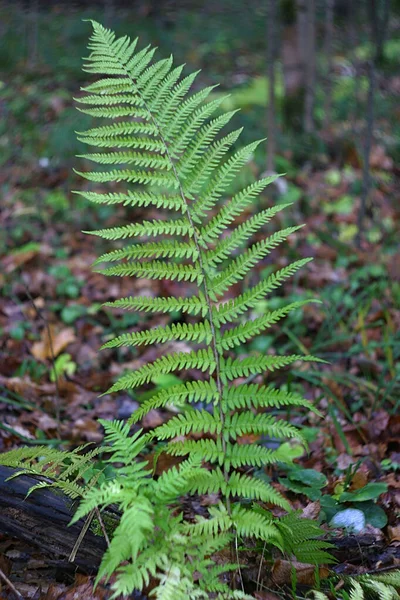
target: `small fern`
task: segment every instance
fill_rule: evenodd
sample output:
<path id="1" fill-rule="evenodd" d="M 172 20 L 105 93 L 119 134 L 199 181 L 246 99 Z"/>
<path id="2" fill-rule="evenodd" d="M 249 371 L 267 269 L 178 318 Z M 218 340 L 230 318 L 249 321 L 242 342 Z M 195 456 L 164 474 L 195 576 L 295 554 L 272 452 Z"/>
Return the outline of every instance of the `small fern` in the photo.
<path id="1" fill-rule="evenodd" d="M 340 583 L 337 590 L 334 586 L 335 578 L 330 579 L 331 587 L 328 594 L 321 590 L 313 590 L 308 596 L 314 600 L 328 600 L 332 598 L 335 600 L 399 600 L 400 596 L 399 592 L 400 588 L 400 569 L 390 573 L 376 574 L 371 575 L 367 574 L 355 577 L 347 576 L 336 577 L 337 583 Z"/>
<path id="2" fill-rule="evenodd" d="M 96 579 L 118 573 L 114 585 L 115 597 L 145 587 L 154 576 L 160 581 L 154 592 L 159 599 L 200 598 L 246 598 L 245 594 L 231 590 L 220 574 L 238 565 L 217 566 L 211 557 L 237 537 L 254 537 L 311 562 L 330 561 L 319 528 L 291 513 L 282 520 L 275 519 L 259 503 L 274 504 L 290 512 L 290 504 L 273 486 L 244 472 L 246 467 L 259 468 L 285 459 L 284 453 L 257 444 L 239 444 L 242 435 L 282 438 L 302 438 L 297 428 L 275 414 L 277 410 L 293 406 L 314 410 L 310 403 L 300 396 L 257 383 L 235 381 L 240 378 L 263 376 L 301 361 L 317 361 L 314 357 L 299 355 L 235 355 L 243 346 L 307 302 L 294 302 L 252 320 L 249 312 L 311 259 L 301 259 L 277 271 L 264 280 L 255 283 L 251 270 L 300 227 L 288 227 L 253 243 L 251 238 L 288 204 L 276 206 L 247 217 L 247 209 L 276 176 L 254 182 L 225 200 L 229 186 L 257 148 L 259 141 L 238 150 L 234 148 L 242 129 L 225 134 L 223 130 L 236 112 L 218 114 L 222 99 L 210 99 L 213 87 L 190 94 L 197 73 L 182 77 L 183 66 L 174 67 L 172 58 L 153 61 L 155 50 L 149 46 L 141 50 L 128 37 L 116 38 L 113 32 L 94 22 L 84 71 L 100 77 L 85 88 L 78 110 L 108 122 L 78 134 L 78 139 L 96 150 L 80 157 L 106 169 L 76 172 L 90 182 L 112 184 L 111 191 L 86 189 L 75 192 L 95 204 L 158 208 L 160 217 L 87 233 L 120 244 L 95 260 L 97 270 L 105 275 L 185 282 L 181 297 L 128 297 L 109 302 L 105 306 L 154 314 L 181 313 L 181 322 L 122 334 L 106 342 L 104 349 L 185 342 L 185 351 L 171 352 L 167 347 L 157 359 L 121 376 L 106 393 L 134 389 L 151 383 L 154 378 L 176 371 L 197 371 L 203 375 L 191 379 L 182 372 L 181 383 L 160 391 L 142 403 L 127 424 L 102 422 L 106 433 L 105 444 L 111 444 L 109 462 L 118 463 L 115 479 L 101 482 L 94 477 L 86 488 L 80 481 L 93 454 L 51 453 L 46 449 L 4 455 L 0 462 L 48 477 L 73 497 L 84 496 L 74 521 L 96 509 L 118 504 L 122 514 Z M 209 510 L 209 518 L 190 523 L 174 513 L 175 501 L 184 494 L 218 493 L 222 504 Z M 155 479 L 139 456 L 148 442 L 160 444 L 158 451 L 185 458 L 183 462 Z M 131 425 L 141 420 L 149 411 L 175 404 L 179 413 L 147 434 L 129 435 Z M 232 299 L 232 287 L 240 283 L 243 292 Z M 203 402 L 202 411 L 190 405 Z M 242 222 L 229 230 L 239 216 Z M 254 504 L 241 503 L 250 499 Z"/>

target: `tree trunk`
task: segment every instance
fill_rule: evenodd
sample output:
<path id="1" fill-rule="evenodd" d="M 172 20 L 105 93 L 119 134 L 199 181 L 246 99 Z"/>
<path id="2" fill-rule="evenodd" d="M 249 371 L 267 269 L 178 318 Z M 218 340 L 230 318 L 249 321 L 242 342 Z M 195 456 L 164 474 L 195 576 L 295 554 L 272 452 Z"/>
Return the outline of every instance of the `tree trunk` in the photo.
<path id="1" fill-rule="evenodd" d="M 372 33 L 372 39 L 375 45 L 375 54 L 374 59 L 376 64 L 381 64 L 384 60 L 384 45 L 386 40 L 389 18 L 389 0 L 368 0 L 367 4 L 368 8 Z"/>
<path id="2" fill-rule="evenodd" d="M 267 170 L 270 174 L 274 172 L 274 158 L 276 151 L 276 101 L 275 94 L 276 80 L 275 76 L 276 62 L 276 34 L 275 30 L 277 26 L 276 11 L 276 4 L 275 0 L 268 0 L 267 23 L 267 69 L 269 96 L 268 100 L 267 117 Z"/>
<path id="3" fill-rule="evenodd" d="M 332 76 L 333 66 L 332 62 L 333 40 L 334 18 L 334 8 L 335 0 L 326 0 L 325 9 L 325 55 L 326 63 L 325 84 L 324 119 L 324 125 L 327 129 L 330 126 L 332 117 Z"/>
<path id="4" fill-rule="evenodd" d="M 315 0 L 307 0 L 307 6 L 306 16 L 307 20 L 306 27 L 306 36 L 305 43 L 306 50 L 305 73 L 305 95 L 304 118 L 304 131 L 311 134 L 314 130 L 314 114 L 315 92 L 316 70 L 316 57 L 315 36 L 316 32 L 315 21 Z"/>

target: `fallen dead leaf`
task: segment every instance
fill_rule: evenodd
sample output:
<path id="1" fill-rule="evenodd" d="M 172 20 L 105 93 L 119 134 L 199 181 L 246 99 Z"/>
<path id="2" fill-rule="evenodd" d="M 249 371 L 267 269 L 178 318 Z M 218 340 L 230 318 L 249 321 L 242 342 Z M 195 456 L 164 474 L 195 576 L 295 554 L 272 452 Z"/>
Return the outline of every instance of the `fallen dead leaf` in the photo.
<path id="1" fill-rule="evenodd" d="M 297 584 L 312 586 L 315 585 L 315 572 L 317 567 L 311 564 L 301 563 L 296 561 L 292 561 L 277 559 L 272 568 L 272 579 L 277 585 L 291 584 L 293 568 L 295 571 Z M 319 571 L 319 578 L 324 579 L 328 577 L 330 573 L 329 569 L 325 567 L 318 567 Z"/>
<path id="2" fill-rule="evenodd" d="M 302 511 L 302 518 L 314 520 L 318 518 L 320 511 L 320 503 L 318 502 L 310 502 Z"/>
<path id="3" fill-rule="evenodd" d="M 56 358 L 68 345 L 76 340 L 75 334 L 73 328 L 65 328 L 57 332 L 54 327 L 50 324 L 49 328 L 45 327 L 42 332 L 42 339 L 34 344 L 31 349 L 32 355 L 38 360 L 44 361 L 49 358 L 52 359 L 53 353 Z M 49 339 L 49 329 L 50 331 L 50 339 Z"/>
<path id="4" fill-rule="evenodd" d="M 358 470 L 353 476 L 351 480 L 350 490 L 353 491 L 363 488 L 367 484 L 368 480 L 368 476 L 367 473 L 360 470 Z"/>
<path id="5" fill-rule="evenodd" d="M 254 598 L 257 600 L 281 600 L 281 597 L 269 591 L 260 591 L 254 593 Z"/>
<path id="6" fill-rule="evenodd" d="M 387 532 L 390 542 L 395 542 L 400 541 L 400 525 L 394 527 L 390 526 L 387 527 Z"/>

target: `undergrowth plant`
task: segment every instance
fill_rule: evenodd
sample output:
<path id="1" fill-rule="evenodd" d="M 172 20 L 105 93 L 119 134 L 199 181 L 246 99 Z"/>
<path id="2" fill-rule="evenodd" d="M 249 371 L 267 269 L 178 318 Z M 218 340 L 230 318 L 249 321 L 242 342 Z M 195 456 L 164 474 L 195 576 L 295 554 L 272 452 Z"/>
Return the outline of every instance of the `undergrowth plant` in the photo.
<path id="1" fill-rule="evenodd" d="M 197 73 L 182 76 L 183 66 L 174 66 L 172 57 L 154 62 L 155 47 L 136 49 L 137 41 L 118 37 L 95 21 L 84 70 L 99 77 L 78 100 L 82 111 L 107 123 L 78 134 L 79 140 L 97 149 L 81 158 L 104 166 L 104 170 L 83 171 L 79 174 L 97 187 L 75 192 L 97 204 L 158 208 L 159 217 L 89 233 L 117 243 L 117 248 L 99 257 L 96 264 L 110 263 L 99 270 L 106 275 L 183 282 L 181 296 L 132 296 L 109 302 L 106 306 L 154 314 L 181 314 L 176 323 L 125 333 L 105 343 L 106 349 L 155 345 L 160 357 L 121 376 L 106 393 L 113 393 L 146 386 L 161 375 L 179 371 L 181 382 L 146 399 L 127 422 L 103 422 L 106 433 L 105 444 L 99 451 L 108 452 L 108 462 L 117 465 L 108 479 L 92 466 L 92 456 L 39 449 L 21 449 L 0 458 L 2 463 L 48 477 L 73 498 L 83 498 L 74 520 L 115 503 L 121 511 L 121 520 L 110 534 L 111 540 L 97 579 L 117 573 L 113 586 L 116 596 L 145 588 L 152 576 L 160 580 L 153 592 L 160 600 L 186 598 L 245 598 L 246 593 L 231 589 L 230 579 L 220 574 L 239 568 L 240 555 L 234 552 L 230 562 L 212 558 L 231 543 L 238 549 L 238 539 L 254 538 L 306 563 L 331 562 L 325 543 L 317 539 L 321 532 L 318 526 L 290 511 L 290 504 L 269 482 L 251 475 L 252 470 L 291 459 L 284 446 L 273 449 L 245 439 L 302 438 L 298 428 L 279 416 L 279 410 L 294 407 L 315 410 L 305 398 L 262 383 L 263 376 L 302 360 L 317 360 L 304 355 L 246 354 L 245 344 L 308 301 L 297 301 L 253 319 L 252 309 L 311 259 L 297 260 L 257 283 L 251 270 L 301 226 L 287 227 L 254 243 L 250 241 L 273 217 L 289 205 L 282 204 L 251 213 L 254 200 L 276 176 L 262 178 L 226 199 L 233 180 L 255 151 L 260 141 L 236 149 L 241 130 L 222 132 L 236 112 L 220 113 L 222 97 L 213 98 L 213 86 L 191 93 Z M 214 493 L 222 502 L 210 509 L 208 518 L 185 520 L 179 510 L 179 496 Z M 148 444 L 181 460 L 181 464 L 155 478 L 147 462 L 137 459 Z M 146 434 L 140 430 L 130 435 L 131 425 L 138 423 L 149 411 L 176 405 L 175 416 Z M 275 519 L 269 509 L 272 504 L 289 513 Z M 243 291 L 235 296 L 232 290 L 240 285 Z M 174 351 L 178 342 L 185 342 L 182 350 Z"/>

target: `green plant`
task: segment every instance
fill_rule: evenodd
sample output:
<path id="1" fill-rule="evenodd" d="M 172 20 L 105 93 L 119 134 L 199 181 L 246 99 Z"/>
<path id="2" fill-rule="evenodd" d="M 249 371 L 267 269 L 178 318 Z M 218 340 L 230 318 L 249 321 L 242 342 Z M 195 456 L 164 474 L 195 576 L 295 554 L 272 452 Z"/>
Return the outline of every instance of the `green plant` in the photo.
<path id="1" fill-rule="evenodd" d="M 398 570 L 391 573 L 386 573 L 373 575 L 367 574 L 354 577 L 347 576 L 333 577 L 328 580 L 330 586 L 330 590 L 318 591 L 314 590 L 306 595 L 314 600 L 327 600 L 332 597 L 335 600 L 365 600 L 368 598 L 374 599 L 397 600 L 400 598 L 398 591 L 400 588 L 400 571 Z M 340 582 L 340 585 L 333 585 Z"/>
<path id="2" fill-rule="evenodd" d="M 147 47 L 136 53 L 136 44 L 127 37 L 116 39 L 114 33 L 95 22 L 85 70 L 100 75 L 100 79 L 83 89 L 87 94 L 79 99 L 84 114 L 113 120 L 108 124 L 80 133 L 79 140 L 100 149 L 81 158 L 106 166 L 104 171 L 87 171 L 79 173 L 88 180 L 100 184 L 126 182 L 134 185 L 126 191 L 114 186 L 111 192 L 81 190 L 77 194 L 99 205 L 152 206 L 160 210 L 160 218 L 91 232 L 101 238 L 120 242 L 120 247 L 101 256 L 95 263 L 118 263 L 99 270 L 106 275 L 185 281 L 186 297 L 130 297 L 111 302 L 106 306 L 150 313 L 180 314 L 180 320 L 169 325 L 120 335 L 103 345 L 109 349 L 178 342 L 192 343 L 191 350 L 169 352 L 167 348 L 158 359 L 122 376 L 106 393 L 130 390 L 159 381 L 161 377 L 180 371 L 180 383 L 161 388 L 141 404 L 128 423 L 103 423 L 111 449 L 110 462 L 120 464 L 113 479 L 100 482 L 99 472 L 78 488 L 89 467 L 86 458 L 70 465 L 68 457 L 57 456 L 57 468 L 50 473 L 43 469 L 51 457 L 23 453 L 0 457 L 3 464 L 31 469 L 61 482 L 64 492 L 84 497 L 75 519 L 113 503 L 119 505 L 122 515 L 100 569 L 99 577 L 117 572 L 115 595 L 142 588 L 153 574 L 160 578 L 157 598 L 208 598 L 211 592 L 222 598 L 246 597 L 219 580 L 219 574 L 239 567 L 235 564 L 216 566 L 211 556 L 239 537 L 253 537 L 314 564 L 331 561 L 318 526 L 293 514 L 278 520 L 262 504 L 274 504 L 290 512 L 289 502 L 263 479 L 251 477 L 244 468 L 262 468 L 275 462 L 292 462 L 292 453 L 281 448 L 275 451 L 255 443 L 239 443 L 242 435 L 302 439 L 299 430 L 280 416 L 279 410 L 291 407 L 315 410 L 310 402 L 298 395 L 261 384 L 263 375 L 301 361 L 316 361 L 314 357 L 250 354 L 245 357 L 246 343 L 310 300 L 296 301 L 249 320 L 248 312 L 311 259 L 298 260 L 256 283 L 251 270 L 301 226 L 288 227 L 248 246 L 251 237 L 288 205 L 284 203 L 249 216 L 245 215 L 254 200 L 275 177 L 268 177 L 252 183 L 222 203 L 227 188 L 256 150 L 259 141 L 234 151 L 241 130 L 219 134 L 236 112 L 218 114 L 221 96 L 206 102 L 214 86 L 188 95 L 197 73 L 181 78 L 183 66 L 173 68 L 172 58 L 152 63 L 155 49 Z M 177 499 L 184 494 L 219 494 L 222 502 L 209 510 L 209 517 L 190 524 L 174 512 Z M 152 479 L 146 464 L 135 459 L 149 443 L 157 444 L 156 457 L 162 452 L 185 458 L 178 468 L 167 471 L 158 480 Z M 151 410 L 176 404 L 180 412 L 151 432 L 129 436 L 130 425 L 138 422 Z M 246 279 L 247 287 L 234 298 L 232 288 Z M 203 373 L 203 378 L 188 379 L 193 369 Z M 228 229 L 240 215 L 242 221 L 233 230 Z M 134 238 L 134 244 L 124 244 L 125 238 Z M 191 406 L 201 401 L 203 409 Z M 195 572 L 201 576 L 195 585 Z M 261 383 L 251 382 L 258 375 Z"/>

